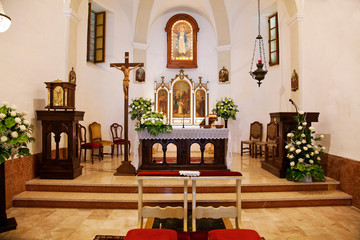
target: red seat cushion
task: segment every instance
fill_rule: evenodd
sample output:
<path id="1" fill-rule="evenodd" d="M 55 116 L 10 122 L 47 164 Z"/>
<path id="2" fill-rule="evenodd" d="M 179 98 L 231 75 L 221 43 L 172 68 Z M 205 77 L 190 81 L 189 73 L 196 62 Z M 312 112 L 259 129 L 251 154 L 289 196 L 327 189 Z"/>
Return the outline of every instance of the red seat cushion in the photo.
<path id="1" fill-rule="evenodd" d="M 208 232 L 209 240 L 262 240 L 262 239 L 256 231 L 248 229 L 222 229 L 218 230 L 213 230 Z"/>
<path id="2" fill-rule="evenodd" d="M 202 172 L 201 171 L 200 176 L 241 176 L 243 175 L 239 172 L 231 171 L 211 171 L 207 172 Z"/>
<path id="3" fill-rule="evenodd" d="M 98 143 L 94 143 L 96 142 L 92 143 L 89 143 L 81 144 L 81 148 L 89 149 L 98 147 L 102 146 Z"/>
<path id="4" fill-rule="evenodd" d="M 125 144 L 125 139 L 118 139 L 113 141 L 115 142 L 113 143 L 118 144 Z M 130 143 L 129 139 L 128 142 L 129 143 Z"/>
<path id="5" fill-rule="evenodd" d="M 148 172 L 142 171 L 144 172 L 140 172 L 136 175 L 139 176 L 180 176 L 179 172 Z"/>
<path id="6" fill-rule="evenodd" d="M 125 240 L 177 240 L 177 232 L 173 230 L 167 229 L 133 229 L 128 231 L 126 237 L 125 235 Z"/>

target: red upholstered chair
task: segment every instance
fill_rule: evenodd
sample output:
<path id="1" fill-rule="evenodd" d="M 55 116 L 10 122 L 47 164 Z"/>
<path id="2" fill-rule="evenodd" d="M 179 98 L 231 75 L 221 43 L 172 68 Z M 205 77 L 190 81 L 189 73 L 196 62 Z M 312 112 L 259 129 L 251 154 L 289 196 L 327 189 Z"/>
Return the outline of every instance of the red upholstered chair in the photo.
<path id="1" fill-rule="evenodd" d="M 173 230 L 167 229 L 133 229 L 128 231 L 125 237 L 125 240 L 177 240 L 177 232 Z"/>
<path id="2" fill-rule="evenodd" d="M 256 231 L 248 229 L 220 229 L 218 230 L 213 230 L 208 232 L 208 238 L 210 240 L 262 240 L 262 239 Z"/>
<path id="3" fill-rule="evenodd" d="M 80 124 L 78 124 L 78 131 L 80 146 L 80 155 L 79 159 L 81 160 L 82 152 L 83 149 L 84 151 L 84 162 L 86 162 L 86 152 L 87 150 L 91 150 L 91 156 L 92 164 L 94 163 L 93 159 L 94 153 L 94 149 L 98 149 L 99 153 L 98 155 L 99 159 L 100 162 L 101 158 L 101 145 L 98 143 L 93 142 L 87 143 L 86 138 L 86 128 Z"/>
<path id="4" fill-rule="evenodd" d="M 119 156 L 119 146 L 120 148 L 120 154 L 122 154 L 122 145 L 125 145 L 125 139 L 122 138 L 123 128 L 120 124 L 114 123 L 110 126 L 110 128 L 114 145 L 115 148 L 116 146 L 117 156 Z M 130 151 L 131 145 L 130 141 L 128 141 L 129 150 L 129 154 L 130 156 Z"/>
<path id="5" fill-rule="evenodd" d="M 101 146 L 101 154 L 103 159 L 103 155 L 106 154 L 111 155 L 111 157 L 113 157 L 114 145 L 112 141 L 104 140 L 102 139 L 101 132 L 101 124 L 97 123 L 98 122 L 93 122 L 93 123 L 89 125 L 90 134 L 90 138 L 92 142 L 95 142 L 100 144 Z M 103 150 L 105 146 L 110 146 L 111 148 L 111 153 L 104 153 Z"/>

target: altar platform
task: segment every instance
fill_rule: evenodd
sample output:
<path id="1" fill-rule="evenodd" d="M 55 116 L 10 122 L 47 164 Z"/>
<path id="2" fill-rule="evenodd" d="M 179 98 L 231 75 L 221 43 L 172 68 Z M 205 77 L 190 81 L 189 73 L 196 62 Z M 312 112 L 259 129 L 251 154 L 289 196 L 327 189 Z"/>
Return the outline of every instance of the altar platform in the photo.
<path id="1" fill-rule="evenodd" d="M 114 157 L 106 157 L 101 161 L 83 163 L 83 174 L 74 180 L 57 180 L 33 179 L 26 183 L 26 191 L 15 196 L 13 200 L 13 207 L 53 207 L 76 208 L 131 209 L 136 209 L 138 201 L 137 190 L 137 182 L 135 176 L 114 176 L 115 171 L 124 156 Z M 278 177 L 261 168 L 260 159 L 251 158 L 247 155 L 242 156 L 234 152 L 230 171 L 239 171 L 243 174 L 242 187 L 242 208 L 257 208 L 313 206 L 351 206 L 351 196 L 338 190 L 339 182 L 329 178 L 325 182 L 309 183 L 294 183 Z M 182 184 L 177 181 L 149 181 L 143 191 L 151 194 L 147 194 L 144 203 L 149 206 L 160 205 L 178 206 L 183 204 L 182 194 L 183 190 Z M 235 205 L 235 198 L 233 184 L 229 185 L 227 180 L 217 181 L 199 181 L 197 185 L 198 199 L 199 206 L 217 205 L 230 206 Z M 191 202 L 191 195 L 189 195 L 189 205 Z M 191 192 L 191 186 L 188 191 Z"/>

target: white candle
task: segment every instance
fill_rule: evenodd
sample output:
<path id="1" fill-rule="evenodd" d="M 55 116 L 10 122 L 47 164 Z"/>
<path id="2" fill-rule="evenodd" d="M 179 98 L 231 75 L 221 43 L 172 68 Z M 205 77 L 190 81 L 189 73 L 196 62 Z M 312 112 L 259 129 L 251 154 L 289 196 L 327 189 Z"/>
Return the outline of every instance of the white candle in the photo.
<path id="1" fill-rule="evenodd" d="M 209 125 L 209 117 L 206 117 L 205 120 L 205 125 Z"/>

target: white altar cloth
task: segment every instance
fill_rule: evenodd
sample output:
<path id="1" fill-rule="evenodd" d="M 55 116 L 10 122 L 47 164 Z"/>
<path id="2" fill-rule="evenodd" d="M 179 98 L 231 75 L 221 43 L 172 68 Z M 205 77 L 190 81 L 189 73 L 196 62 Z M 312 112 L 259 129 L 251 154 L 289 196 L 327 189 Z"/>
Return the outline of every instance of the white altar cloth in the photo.
<path id="1" fill-rule="evenodd" d="M 134 149 L 134 154 L 133 165 L 137 170 L 139 166 L 139 151 L 140 139 L 228 139 L 227 146 L 226 159 L 226 163 L 227 169 L 229 169 L 232 161 L 232 152 L 231 135 L 229 129 L 219 129 L 213 128 L 209 129 L 197 128 L 173 128 L 173 131 L 170 133 L 160 133 L 156 136 L 152 136 L 146 131 L 139 131 L 135 134 Z"/>

